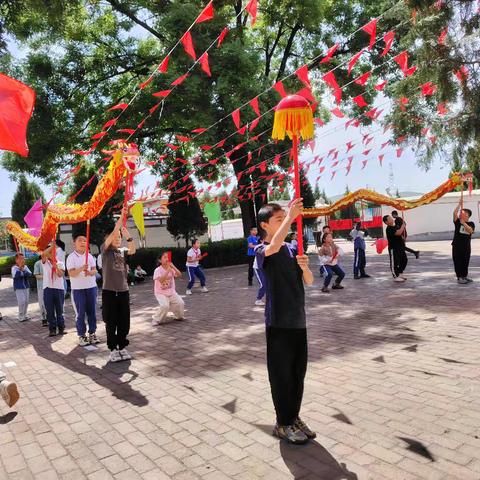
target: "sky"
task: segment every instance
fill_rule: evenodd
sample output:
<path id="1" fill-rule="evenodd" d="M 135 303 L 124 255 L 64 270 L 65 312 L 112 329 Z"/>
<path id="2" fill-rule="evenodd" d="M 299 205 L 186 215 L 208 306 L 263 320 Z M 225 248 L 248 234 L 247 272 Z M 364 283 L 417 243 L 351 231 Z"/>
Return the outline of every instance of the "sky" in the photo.
<path id="1" fill-rule="evenodd" d="M 317 128 L 314 153 L 309 150 L 302 152 L 301 160 L 309 162 L 315 154 L 324 157 L 322 164 L 326 169 L 319 181 L 319 186 L 329 197 L 342 194 L 348 185 L 350 191 L 367 187 L 383 194 L 391 182 L 390 174 L 392 170 L 395 190 L 424 193 L 435 188 L 447 179 L 450 170 L 445 161 L 437 160 L 427 172 L 416 165 L 415 153 L 410 149 L 405 149 L 401 157 L 397 158 L 394 147 L 388 146 L 381 149 L 381 144 L 389 140 L 389 131 L 385 135 L 378 125 L 363 130 L 353 127 L 346 130 L 344 126 L 346 119 L 337 119 L 332 116 L 333 120 L 321 128 Z M 10 216 L 12 198 L 16 189 L 15 177 L 0 166 L 0 216 Z M 149 187 L 152 191 L 157 179 L 146 171 L 137 176 L 136 193 Z M 332 148 L 338 148 L 340 163 L 332 169 L 337 171 L 333 179 L 331 166 L 333 159 L 326 155 Z M 55 188 L 44 185 L 40 180 L 29 177 L 42 187 L 46 198 L 49 200 Z M 308 177 L 313 186 L 319 174 L 319 165 L 311 166 Z M 25 53 L 11 40 L 9 47 L 13 54 L 21 57 Z M 362 135 L 370 131 L 374 139 L 368 146 L 362 145 Z M 352 167 L 348 176 L 345 175 L 348 156 L 353 156 Z M 350 141 L 356 145 L 347 155 L 345 144 Z M 378 154 L 384 154 L 383 166 L 379 165 Z M 368 158 L 366 166 L 362 169 L 362 162 Z M 366 157 L 362 152 L 372 149 Z M 384 103 L 384 98 L 378 101 Z M 138 36 L 143 36 L 139 31 Z"/>

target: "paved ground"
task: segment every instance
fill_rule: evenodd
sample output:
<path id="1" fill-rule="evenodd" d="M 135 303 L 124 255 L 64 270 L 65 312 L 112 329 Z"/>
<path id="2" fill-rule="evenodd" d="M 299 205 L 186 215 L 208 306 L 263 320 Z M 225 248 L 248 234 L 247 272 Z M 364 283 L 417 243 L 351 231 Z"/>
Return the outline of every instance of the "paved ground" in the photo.
<path id="1" fill-rule="evenodd" d="M 369 255 L 370 271 L 376 278 L 368 281 L 345 280 L 346 290 L 328 295 L 320 293 L 319 280 L 308 291 L 310 361 L 302 416 L 319 432 L 318 440 L 305 447 L 292 447 L 280 443 L 270 435 L 274 418 L 265 366 L 264 332 L 261 308 L 252 306 L 256 289 L 246 287 L 245 268 L 231 268 L 207 272 L 211 294 L 196 293 L 187 299 L 188 321 L 152 328 L 149 321 L 155 305 L 151 284 L 132 288 L 132 315 L 131 350 L 136 358 L 130 363 L 109 365 L 105 344 L 91 352 L 75 345 L 71 304 L 67 301 L 67 336 L 50 340 L 37 319 L 25 325 L 14 321 L 15 305 L 9 278 L 1 282 L 0 305 L 6 320 L 0 324 L 0 362 L 10 378 L 17 380 L 23 397 L 11 412 L 0 404 L 0 479 L 148 479 L 161 480 L 350 479 L 480 479 L 480 327 L 479 282 L 465 287 L 454 283 L 447 241 L 419 244 L 424 253 L 420 260 L 410 259 L 408 284 L 394 286 L 387 270 L 387 256 Z M 480 279 L 480 258 L 472 257 L 472 276 Z M 480 251 L 480 241 L 475 241 L 474 251 Z M 104 337 L 103 323 L 98 331 Z M 351 265 L 350 254 L 344 263 Z"/>

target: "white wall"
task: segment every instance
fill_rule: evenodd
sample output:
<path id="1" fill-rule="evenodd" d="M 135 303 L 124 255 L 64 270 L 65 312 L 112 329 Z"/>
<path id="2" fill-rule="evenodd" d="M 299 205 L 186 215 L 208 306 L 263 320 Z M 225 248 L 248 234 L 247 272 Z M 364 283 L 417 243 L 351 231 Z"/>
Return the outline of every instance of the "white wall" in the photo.
<path id="1" fill-rule="evenodd" d="M 218 225 L 210 226 L 210 233 L 212 241 L 218 241 L 222 240 L 242 238 L 244 237 L 243 228 L 243 224 L 241 219 L 236 219 L 232 220 L 227 220 Z"/>
<path id="2" fill-rule="evenodd" d="M 453 237 L 453 212 L 460 200 L 460 192 L 451 192 L 433 203 L 403 212 L 404 217 L 407 224 L 408 237 L 416 236 L 423 237 L 431 236 L 437 239 L 447 239 Z M 479 221 L 479 216 L 480 190 L 473 190 L 471 196 L 466 191 L 464 194 L 464 208 L 469 208 L 473 211 L 472 221 L 476 223 L 478 229 L 480 228 Z M 382 215 L 390 214 L 393 209 L 389 207 L 382 206 Z M 408 198 L 405 200 L 413 200 L 413 198 Z"/>

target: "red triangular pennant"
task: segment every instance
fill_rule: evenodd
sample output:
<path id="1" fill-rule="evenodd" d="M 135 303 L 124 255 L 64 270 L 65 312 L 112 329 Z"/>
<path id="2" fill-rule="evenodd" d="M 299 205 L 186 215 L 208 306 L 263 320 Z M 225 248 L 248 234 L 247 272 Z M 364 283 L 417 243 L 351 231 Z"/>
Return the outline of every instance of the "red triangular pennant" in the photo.
<path id="1" fill-rule="evenodd" d="M 369 50 L 371 51 L 376 41 L 376 37 L 377 21 L 375 18 L 361 28 L 365 32 L 370 35 Z"/>
<path id="2" fill-rule="evenodd" d="M 311 84 L 310 84 L 308 67 L 309 66 L 305 65 L 297 69 L 295 73 L 299 80 L 303 83 L 310 89 L 311 89 Z"/>
<path id="3" fill-rule="evenodd" d="M 185 74 L 179 77 L 170 84 L 173 86 L 177 86 L 183 83 L 185 80 L 189 75 L 190 74 L 186 73 Z"/>
<path id="4" fill-rule="evenodd" d="M 163 91 L 156 92 L 152 94 L 153 96 L 158 97 L 166 98 L 171 92 L 173 90 L 161 90 Z"/>
<path id="5" fill-rule="evenodd" d="M 355 97 L 354 96 L 353 100 L 357 105 L 358 107 L 362 108 L 368 106 L 368 104 L 365 100 L 363 96 L 364 95 L 359 95 Z"/>
<path id="6" fill-rule="evenodd" d="M 192 37 L 190 31 L 187 31 L 182 38 L 181 41 L 182 44 L 186 53 L 194 60 L 196 60 L 196 55 L 193 43 Z"/>
<path id="7" fill-rule="evenodd" d="M 219 48 L 223 42 L 225 38 L 229 31 L 228 27 L 225 27 L 222 31 L 218 39 L 217 46 L 217 48 Z"/>
<path id="8" fill-rule="evenodd" d="M 258 116 L 262 115 L 260 113 L 259 106 L 258 97 L 256 97 L 249 102 L 249 103 L 252 108 L 257 115 Z"/>
<path id="9" fill-rule="evenodd" d="M 211 77 L 211 73 L 209 65 L 209 61 L 208 59 L 209 57 L 207 52 L 206 52 L 199 58 L 199 62 L 203 71 L 210 77 Z"/>
<path id="10" fill-rule="evenodd" d="M 251 17 L 251 26 L 253 27 L 255 24 L 257 15 L 258 7 L 258 1 L 256 0 L 250 0 L 246 7 L 246 11 L 248 12 Z"/>
<path id="11" fill-rule="evenodd" d="M 354 55 L 351 59 L 348 64 L 348 70 L 347 72 L 349 76 L 351 72 L 355 65 L 358 61 L 361 56 L 364 52 L 363 48 L 361 51 Z"/>
<path id="12" fill-rule="evenodd" d="M 127 103 L 120 103 L 108 109 L 108 111 L 118 110 L 122 110 L 122 111 L 129 107 Z"/>
<path id="13" fill-rule="evenodd" d="M 274 89 L 279 93 L 282 98 L 285 98 L 287 95 L 285 91 L 283 83 L 280 80 L 273 85 L 273 89 Z"/>
<path id="14" fill-rule="evenodd" d="M 385 47 L 380 56 L 382 57 L 386 55 L 390 50 L 394 41 L 395 33 L 394 31 L 390 31 L 385 34 L 384 33 L 383 39 L 385 43 Z"/>
<path id="15" fill-rule="evenodd" d="M 354 82 L 359 85 L 364 86 L 370 77 L 372 72 L 371 71 L 367 71 L 369 72 L 366 72 L 356 79 L 355 80 Z"/>
<path id="16" fill-rule="evenodd" d="M 237 131 L 240 127 L 240 110 L 238 109 L 234 110 L 231 115 L 234 123 L 237 129 Z"/>
<path id="17" fill-rule="evenodd" d="M 158 71 L 162 73 L 167 73 L 168 69 L 169 61 L 169 56 L 167 55 L 163 60 L 158 68 Z"/>
<path id="18" fill-rule="evenodd" d="M 339 45 L 338 43 L 329 48 L 326 55 L 320 62 L 321 64 L 329 62 L 333 56 L 335 52 L 339 47 Z"/>
<path id="19" fill-rule="evenodd" d="M 208 4 L 200 14 L 197 19 L 195 23 L 200 23 L 211 20 L 215 17 L 214 16 L 213 1 L 210 1 Z"/>

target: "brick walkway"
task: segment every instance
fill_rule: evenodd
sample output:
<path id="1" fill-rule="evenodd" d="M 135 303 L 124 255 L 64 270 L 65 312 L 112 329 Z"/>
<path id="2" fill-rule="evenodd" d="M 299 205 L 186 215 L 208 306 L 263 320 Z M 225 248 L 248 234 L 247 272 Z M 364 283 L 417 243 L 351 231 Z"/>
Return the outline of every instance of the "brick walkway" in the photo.
<path id="1" fill-rule="evenodd" d="M 420 260 L 410 259 L 408 284 L 394 286 L 387 270 L 387 257 L 369 254 L 370 272 L 376 279 L 355 282 L 350 272 L 343 291 L 326 296 L 319 291 L 320 279 L 307 292 L 310 358 L 302 416 L 319 432 L 318 439 L 305 447 L 290 447 L 271 437 L 273 413 L 266 372 L 262 308 L 252 306 L 256 289 L 246 287 L 245 269 L 236 267 L 207 272 L 211 292 L 187 297 L 188 321 L 151 328 L 150 317 L 155 307 L 151 284 L 132 288 L 131 363 L 107 364 L 108 353 L 104 343 L 91 352 L 77 346 L 71 304 L 67 301 L 66 316 L 69 335 L 49 339 L 39 323 L 36 307 L 30 310 L 36 320 L 24 325 L 13 320 L 16 308 L 9 278 L 0 282 L 0 306 L 5 319 L 0 325 L 0 362 L 10 378 L 18 382 L 22 397 L 12 411 L 0 404 L 0 479 L 150 479 L 154 480 L 357 479 L 480 479 L 480 348 L 479 303 L 480 283 L 459 287 L 453 280 L 448 241 L 419 244 L 424 252 Z M 480 279 L 479 257 L 472 257 L 472 276 Z M 480 241 L 474 242 L 474 251 L 480 251 Z M 352 265 L 350 253 L 344 263 Z M 98 330 L 104 339 L 103 323 Z"/>

